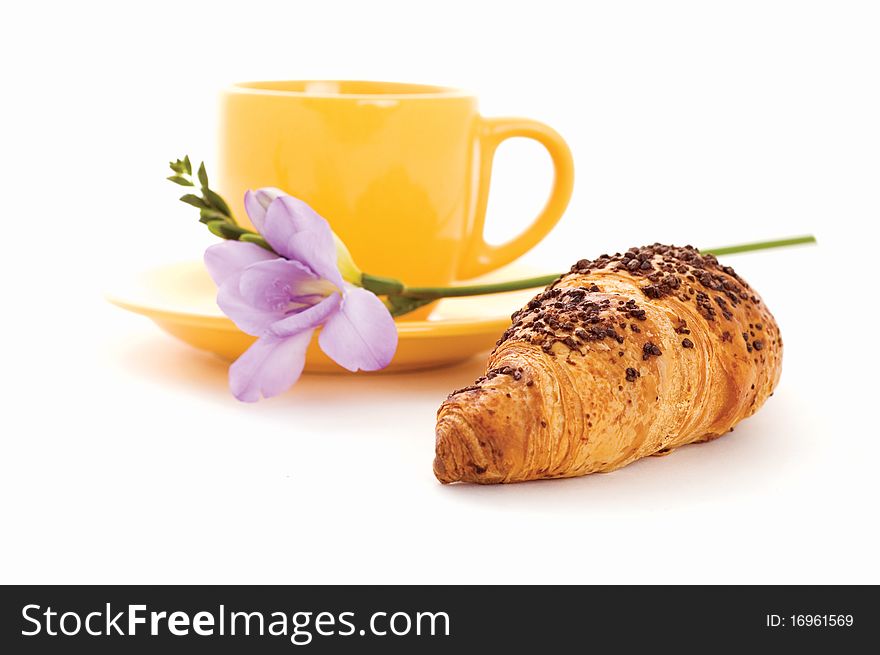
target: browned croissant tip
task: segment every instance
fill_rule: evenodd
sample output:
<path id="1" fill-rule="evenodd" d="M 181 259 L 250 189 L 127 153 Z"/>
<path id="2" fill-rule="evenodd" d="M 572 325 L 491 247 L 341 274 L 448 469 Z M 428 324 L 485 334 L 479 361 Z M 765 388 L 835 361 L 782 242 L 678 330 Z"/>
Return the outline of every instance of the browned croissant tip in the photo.
<path id="1" fill-rule="evenodd" d="M 459 479 L 449 475 L 448 474 L 443 461 L 440 457 L 435 457 L 433 464 L 433 469 L 435 476 L 440 483 L 447 484 L 457 481 Z"/>
<path id="2" fill-rule="evenodd" d="M 453 429 L 449 421 L 441 420 L 437 423 L 436 434 L 436 455 L 433 464 L 433 469 L 435 476 L 441 483 L 446 484 L 461 480 L 461 472 L 455 464 L 456 460 L 451 455 L 455 437 L 451 434 Z"/>
<path id="3" fill-rule="evenodd" d="M 482 431 L 477 417 L 470 407 L 447 401 L 438 420 L 436 431 L 436 454 L 433 465 L 435 477 L 442 483 L 466 482 L 482 484 L 493 484 L 505 481 L 508 471 L 503 462 L 495 460 L 500 454 L 500 450 L 490 451 L 485 450 L 486 443 L 481 440 Z"/>
<path id="4" fill-rule="evenodd" d="M 440 454 L 441 450 L 444 446 L 446 439 L 439 423 L 436 430 L 436 454 L 433 463 L 433 471 L 438 481 L 445 484 L 454 481 L 447 470 L 447 468 Z"/>

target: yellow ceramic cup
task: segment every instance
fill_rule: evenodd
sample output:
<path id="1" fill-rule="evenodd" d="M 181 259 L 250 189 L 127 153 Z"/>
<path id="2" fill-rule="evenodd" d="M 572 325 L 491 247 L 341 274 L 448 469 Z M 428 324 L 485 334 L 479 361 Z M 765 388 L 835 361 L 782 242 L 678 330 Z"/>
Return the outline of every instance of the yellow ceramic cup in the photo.
<path id="1" fill-rule="evenodd" d="M 364 272 L 398 278 L 410 285 L 444 285 L 491 271 L 519 257 L 539 242 L 561 218 L 573 187 L 573 161 L 567 144 L 553 129 L 538 122 L 519 118 L 485 118 L 479 115 L 475 96 L 458 90 L 424 85 L 358 81 L 280 81 L 240 83 L 225 92 L 222 101 L 219 189 L 230 200 L 237 219 L 247 225 L 242 199 L 246 190 L 273 185 L 306 201 L 330 222 Z M 530 137 L 547 147 L 555 166 L 555 179 L 549 200 L 537 218 L 521 235 L 499 246 L 485 243 L 483 229 L 494 152 L 500 143 L 509 137 Z"/>

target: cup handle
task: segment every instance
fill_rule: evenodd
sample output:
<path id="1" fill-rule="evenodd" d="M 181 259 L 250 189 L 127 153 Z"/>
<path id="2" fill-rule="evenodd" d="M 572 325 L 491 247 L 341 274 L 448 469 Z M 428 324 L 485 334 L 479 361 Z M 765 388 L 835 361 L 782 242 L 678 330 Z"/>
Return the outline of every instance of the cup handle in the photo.
<path id="1" fill-rule="evenodd" d="M 457 277 L 461 279 L 472 278 L 498 268 L 516 259 L 532 248 L 546 236 L 561 218 L 568 204 L 573 190 L 574 166 L 570 149 L 563 139 L 555 130 L 544 124 L 534 120 L 518 118 L 481 118 L 479 140 L 480 166 L 477 204 L 471 242 L 460 264 Z M 501 142 L 511 137 L 524 137 L 534 139 L 543 145 L 550 154 L 554 167 L 554 181 L 549 198 L 538 216 L 524 232 L 505 243 L 496 246 L 486 243 L 483 234 L 494 155 Z"/>

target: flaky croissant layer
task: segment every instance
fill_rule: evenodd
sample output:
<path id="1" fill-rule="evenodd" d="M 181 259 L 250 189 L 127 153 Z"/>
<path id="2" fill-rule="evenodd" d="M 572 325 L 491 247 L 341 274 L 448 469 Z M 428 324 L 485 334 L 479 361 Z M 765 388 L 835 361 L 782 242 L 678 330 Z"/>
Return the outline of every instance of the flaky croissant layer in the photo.
<path id="1" fill-rule="evenodd" d="M 645 456 L 665 453 L 685 444 L 715 439 L 731 430 L 739 421 L 753 414 L 773 391 L 781 372 L 782 342 L 777 325 L 758 295 L 729 267 L 720 265 L 712 255 L 701 255 L 695 248 L 654 245 L 582 261 L 519 311 L 489 357 L 486 374 L 470 386 L 452 393 L 437 412 L 435 474 L 441 482 L 504 483 L 611 471 Z"/>

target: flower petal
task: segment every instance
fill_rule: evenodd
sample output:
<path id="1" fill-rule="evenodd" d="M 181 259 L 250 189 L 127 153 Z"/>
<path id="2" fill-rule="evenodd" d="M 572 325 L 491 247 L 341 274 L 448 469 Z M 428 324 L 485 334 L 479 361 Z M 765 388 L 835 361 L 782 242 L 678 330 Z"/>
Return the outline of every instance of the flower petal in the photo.
<path id="1" fill-rule="evenodd" d="M 243 272 L 239 272 L 225 280 L 218 290 L 217 303 L 220 308 L 236 325 L 240 329 L 246 333 L 255 336 L 261 336 L 276 322 L 285 316 L 284 312 L 271 311 L 254 307 L 252 303 L 242 296 L 240 286 L 241 279 Z"/>
<path id="2" fill-rule="evenodd" d="M 241 275 L 239 287 L 243 299 L 257 309 L 283 313 L 290 309 L 291 302 L 298 297 L 303 298 L 296 301 L 305 305 L 314 305 L 335 288 L 330 283 L 321 280 L 303 265 L 298 262 L 280 259 L 260 262 L 246 268 Z"/>
<path id="3" fill-rule="evenodd" d="M 348 370 L 377 370 L 388 366 L 396 351 L 398 339 L 396 326 L 388 310 L 375 294 L 361 288 L 347 285 L 340 309 L 327 320 L 319 335 L 319 343 L 323 351 L 335 361 Z"/>
<path id="4" fill-rule="evenodd" d="M 209 273 L 214 281 L 218 286 L 222 285 L 227 278 L 240 272 L 249 265 L 259 262 L 273 260 L 280 260 L 276 255 L 255 244 L 235 241 L 224 241 L 224 242 L 211 246 L 205 251 L 204 261 Z"/>
<path id="5" fill-rule="evenodd" d="M 265 187 L 254 191 L 248 190 L 245 195 L 244 204 L 249 218 L 257 231 L 262 233 L 267 209 L 273 200 L 278 197 L 286 194 L 279 189 L 272 187 Z"/>
<path id="6" fill-rule="evenodd" d="M 267 331 L 267 336 L 286 337 L 306 329 L 312 329 L 324 323 L 329 317 L 338 311 L 342 299 L 339 293 L 335 293 L 312 306 L 296 313 L 290 314 L 272 324 Z"/>
<path id="7" fill-rule="evenodd" d="M 298 261 L 306 265 L 319 276 L 342 288 L 342 278 L 338 269 L 336 247 L 331 228 L 325 219 L 320 216 L 306 203 L 291 196 L 280 196 L 271 202 L 266 214 L 261 233 L 277 253 L 289 259 Z"/>
<path id="8" fill-rule="evenodd" d="M 259 339 L 230 366 L 229 373 L 230 388 L 237 399 L 247 402 L 256 402 L 262 396 L 268 398 L 279 394 L 290 388 L 299 378 L 304 367 L 306 350 L 314 330 L 307 330 L 285 338 L 263 337 Z"/>

